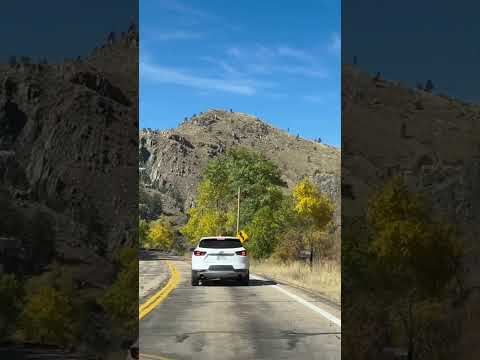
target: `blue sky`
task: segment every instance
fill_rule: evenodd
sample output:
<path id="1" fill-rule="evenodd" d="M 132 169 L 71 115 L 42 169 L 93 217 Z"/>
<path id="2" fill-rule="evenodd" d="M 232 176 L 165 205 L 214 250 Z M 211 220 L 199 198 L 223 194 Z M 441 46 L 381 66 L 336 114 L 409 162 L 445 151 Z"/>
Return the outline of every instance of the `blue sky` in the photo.
<path id="1" fill-rule="evenodd" d="M 255 115 L 275 126 L 310 139 L 321 138 L 324 143 L 340 146 L 340 0 L 328 0 L 293 1 L 285 0 L 271 1 L 173 0 L 140 0 L 140 126 L 163 129 L 176 127 L 184 118 L 211 108 L 231 109 Z"/>
<path id="2" fill-rule="evenodd" d="M 132 21 L 138 24 L 138 5 L 136 1 L 126 0 L 85 0 L 79 1 L 49 0 L 48 2 L 38 1 L 31 1 L 27 4 L 23 1 L 13 1 L 3 2 L 0 20 L 0 33 L 9 35 L 2 37 L 2 45 L 0 51 L 0 61 L 7 61 L 10 56 L 30 56 L 34 61 L 45 57 L 51 62 L 63 62 L 65 58 L 74 58 L 90 54 L 95 47 L 105 43 L 108 33 L 112 31 L 119 33 L 127 30 L 129 25 Z"/>
<path id="3" fill-rule="evenodd" d="M 410 0 L 396 1 L 364 0 L 344 0 L 342 15 L 342 55 L 345 63 L 352 63 L 353 56 L 357 56 L 358 67 L 371 73 L 381 72 L 382 76 L 388 79 L 401 81 L 410 86 L 431 79 L 436 87 L 435 92 L 442 93 L 471 102 L 480 102 L 480 93 L 478 89 L 480 74 L 478 67 L 480 60 L 480 47 L 478 41 L 480 30 L 478 15 L 480 11 L 480 1 L 462 1 L 461 5 L 450 2 L 429 0 L 425 1 Z"/>

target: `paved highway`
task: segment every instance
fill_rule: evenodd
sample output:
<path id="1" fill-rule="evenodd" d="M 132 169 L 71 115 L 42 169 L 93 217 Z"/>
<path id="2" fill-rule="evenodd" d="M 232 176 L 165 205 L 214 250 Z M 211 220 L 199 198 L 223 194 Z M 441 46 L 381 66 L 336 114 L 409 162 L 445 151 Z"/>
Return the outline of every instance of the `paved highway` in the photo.
<path id="1" fill-rule="evenodd" d="M 181 275 L 179 284 L 164 301 L 140 321 L 140 344 L 141 359 L 196 359 L 200 360 L 231 359 L 341 359 L 340 309 L 300 291 L 284 285 L 278 285 L 263 278 L 252 276 L 248 287 L 226 282 L 196 287 L 190 286 L 190 264 L 178 258 L 170 261 Z"/>

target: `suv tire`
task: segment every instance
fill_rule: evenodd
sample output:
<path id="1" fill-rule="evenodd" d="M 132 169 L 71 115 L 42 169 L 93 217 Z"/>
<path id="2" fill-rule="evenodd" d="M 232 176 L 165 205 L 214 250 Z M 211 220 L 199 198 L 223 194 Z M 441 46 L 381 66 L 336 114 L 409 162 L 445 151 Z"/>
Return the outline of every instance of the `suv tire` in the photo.
<path id="1" fill-rule="evenodd" d="M 248 286 L 249 284 L 249 271 L 247 271 L 246 275 L 241 278 L 241 284 L 244 286 Z"/>
<path id="2" fill-rule="evenodd" d="M 191 285 L 194 286 L 198 286 L 199 284 L 199 278 L 196 271 L 192 270 L 191 275 Z"/>

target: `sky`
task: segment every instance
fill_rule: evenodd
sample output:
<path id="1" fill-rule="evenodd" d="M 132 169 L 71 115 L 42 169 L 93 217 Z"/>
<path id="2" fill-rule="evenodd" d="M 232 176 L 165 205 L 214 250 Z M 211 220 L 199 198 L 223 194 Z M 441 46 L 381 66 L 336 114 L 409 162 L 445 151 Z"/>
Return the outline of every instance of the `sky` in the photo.
<path id="1" fill-rule="evenodd" d="M 0 33 L 4 34 L 0 51 L 0 61 L 6 61 L 11 56 L 28 56 L 35 60 L 46 57 L 49 62 L 61 62 L 66 58 L 74 58 L 90 54 L 95 47 L 105 43 L 108 33 L 112 31 L 119 33 L 127 30 L 131 21 L 138 23 L 138 2 L 134 0 L 69 0 L 50 0 L 46 2 L 38 1 L 10 1 L 2 3 L 2 9 L 0 13 Z"/>
<path id="2" fill-rule="evenodd" d="M 140 127 L 162 129 L 175 128 L 184 118 L 212 109 L 226 109 L 251 114 L 274 126 L 309 139 L 321 138 L 322 142 L 338 147 L 340 143 L 340 0 L 306 0 L 294 2 L 290 0 L 267 1 L 177 0 L 140 0 Z"/>
<path id="3" fill-rule="evenodd" d="M 344 63 L 352 63 L 353 56 L 357 56 L 357 62 L 359 67 L 373 74 L 380 71 L 382 76 L 388 79 L 401 81 L 410 86 L 431 79 L 435 85 L 437 93 L 441 93 L 470 102 L 480 102 L 480 93 L 477 88 L 480 81 L 480 72 L 477 67 L 480 62 L 480 45 L 477 38 L 480 33 L 480 23 L 477 18 L 480 11 L 480 1 L 468 1 L 453 2 L 433 0 L 417 1 L 412 0 L 396 1 L 372 0 L 342 0 L 342 58 Z"/>

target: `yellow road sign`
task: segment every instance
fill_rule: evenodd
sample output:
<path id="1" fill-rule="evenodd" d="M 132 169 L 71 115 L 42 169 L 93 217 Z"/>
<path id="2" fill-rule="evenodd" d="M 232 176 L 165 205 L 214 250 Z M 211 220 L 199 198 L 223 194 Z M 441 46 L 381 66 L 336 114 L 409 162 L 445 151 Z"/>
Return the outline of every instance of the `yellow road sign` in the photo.
<path id="1" fill-rule="evenodd" d="M 238 236 L 237 237 L 241 240 L 240 241 L 243 243 L 247 241 L 249 237 L 248 236 L 244 231 L 240 231 L 240 233 L 236 235 Z"/>

